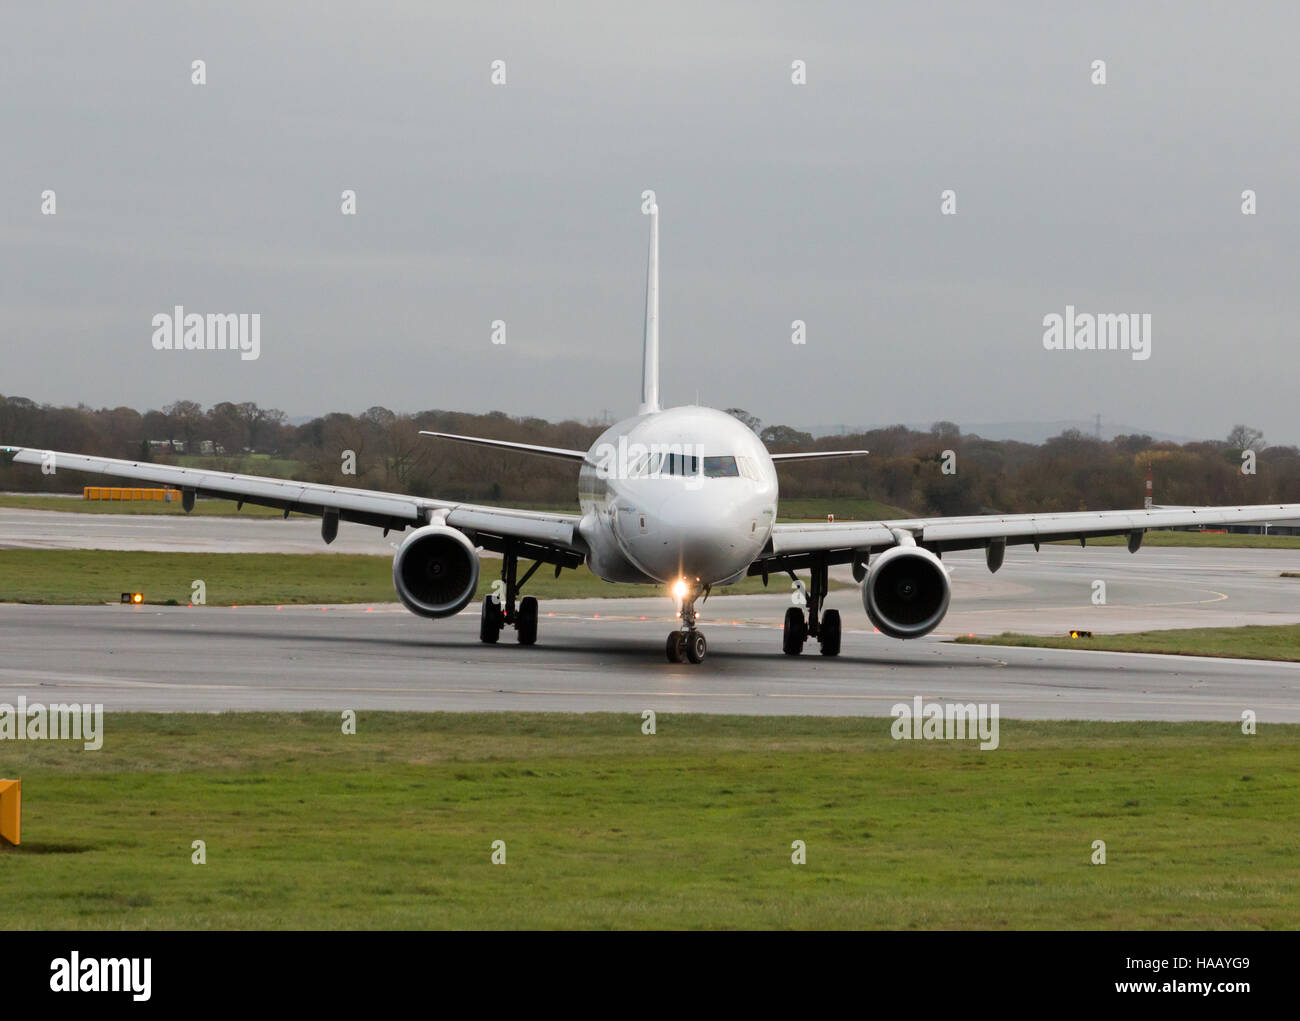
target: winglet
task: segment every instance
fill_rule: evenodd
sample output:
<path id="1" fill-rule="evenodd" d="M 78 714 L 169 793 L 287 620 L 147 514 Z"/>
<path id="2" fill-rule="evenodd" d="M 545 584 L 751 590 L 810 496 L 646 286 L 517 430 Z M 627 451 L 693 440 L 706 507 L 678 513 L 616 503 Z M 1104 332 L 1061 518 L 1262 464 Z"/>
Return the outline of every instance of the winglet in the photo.
<path id="1" fill-rule="evenodd" d="M 657 201 L 650 209 L 651 227 L 647 274 L 645 322 L 643 345 L 643 373 L 640 414 L 647 414 L 660 411 L 659 384 L 659 285 L 658 258 L 659 237 Z"/>

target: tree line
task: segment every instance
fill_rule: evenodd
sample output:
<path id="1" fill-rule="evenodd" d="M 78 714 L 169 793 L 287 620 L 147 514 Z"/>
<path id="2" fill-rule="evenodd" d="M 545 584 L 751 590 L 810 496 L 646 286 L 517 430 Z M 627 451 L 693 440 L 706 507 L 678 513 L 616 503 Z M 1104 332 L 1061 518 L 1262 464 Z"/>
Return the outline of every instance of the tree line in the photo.
<path id="1" fill-rule="evenodd" d="M 282 412 L 248 403 L 221 402 L 209 408 L 184 400 L 142 413 L 130 408 L 57 407 L 14 396 L 0 396 L 0 445 L 24 446 L 282 476 L 298 480 L 395 491 L 446 499 L 562 507 L 573 506 L 576 472 L 571 464 L 421 437 L 422 429 L 586 450 L 606 427 L 605 423 L 432 410 L 406 415 L 375 406 L 358 415 L 336 412 L 294 426 Z M 1224 440 L 1177 444 L 1131 434 L 1104 441 L 1071 429 L 1040 444 L 985 439 L 942 421 L 923 431 L 901 425 L 820 439 L 785 425 L 765 425 L 742 409 L 727 410 L 755 430 L 772 451 L 866 448 L 868 457 L 781 468 L 781 493 L 784 498 L 872 499 L 921 515 L 1033 512 L 1141 507 L 1148 464 L 1154 476 L 1157 504 L 1300 503 L 1300 449 L 1266 444 L 1259 431 L 1240 424 Z M 0 490 L 74 493 L 89 480 L 78 473 L 46 474 L 0 462 Z M 280 460 L 273 471 L 257 463 L 267 455 Z"/>

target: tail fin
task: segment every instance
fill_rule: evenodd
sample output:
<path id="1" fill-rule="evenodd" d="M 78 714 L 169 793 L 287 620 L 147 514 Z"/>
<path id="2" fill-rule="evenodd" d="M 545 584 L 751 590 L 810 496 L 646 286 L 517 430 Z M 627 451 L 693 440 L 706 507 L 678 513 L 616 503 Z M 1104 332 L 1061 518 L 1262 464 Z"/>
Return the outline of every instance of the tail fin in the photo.
<path id="1" fill-rule="evenodd" d="M 639 414 L 646 414 L 660 411 L 659 386 L 659 324 L 658 221 L 657 203 L 650 208 L 651 228 L 648 259 L 645 322 L 643 345 L 643 373 L 641 399 Z"/>

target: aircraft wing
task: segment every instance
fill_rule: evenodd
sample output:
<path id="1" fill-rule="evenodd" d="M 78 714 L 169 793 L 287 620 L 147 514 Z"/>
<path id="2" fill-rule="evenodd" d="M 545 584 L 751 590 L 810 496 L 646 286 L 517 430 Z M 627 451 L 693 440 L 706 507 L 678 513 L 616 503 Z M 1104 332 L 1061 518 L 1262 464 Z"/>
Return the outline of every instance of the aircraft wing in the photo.
<path id="1" fill-rule="evenodd" d="M 870 522 L 833 522 L 779 523 L 774 526 L 769 546 L 750 569 L 751 574 L 797 569 L 819 560 L 831 564 L 852 563 L 863 555 L 899 544 L 899 533 L 909 533 L 917 544 L 936 552 L 1006 545 L 1039 545 L 1044 542 L 1114 535 L 1128 535 L 1130 550 L 1136 551 L 1146 530 L 1156 528 L 1224 525 L 1300 518 L 1300 503 L 1231 507 L 1191 507 L 1187 508 L 925 518 Z"/>
<path id="2" fill-rule="evenodd" d="M 0 452 L 11 454 L 13 463 L 52 465 L 54 471 L 72 470 L 112 476 L 181 489 L 187 506 L 195 495 L 228 498 L 239 502 L 282 509 L 321 517 L 325 541 L 333 541 L 332 528 L 340 521 L 354 522 L 390 530 L 418 527 L 440 518 L 485 548 L 501 552 L 507 540 L 514 543 L 520 556 L 573 566 L 581 562 L 587 547 L 578 532 L 579 515 L 510 509 L 321 484 L 29 448 L 2 447 Z"/>

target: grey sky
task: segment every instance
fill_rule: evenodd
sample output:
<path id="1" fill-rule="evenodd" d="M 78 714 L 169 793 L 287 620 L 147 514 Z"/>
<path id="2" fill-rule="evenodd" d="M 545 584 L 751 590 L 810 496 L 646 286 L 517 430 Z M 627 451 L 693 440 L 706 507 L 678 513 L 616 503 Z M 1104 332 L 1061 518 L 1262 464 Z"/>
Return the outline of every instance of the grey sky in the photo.
<path id="1" fill-rule="evenodd" d="M 1300 15 L 1284 4 L 428 3 L 11 4 L 0 18 L 0 204 L 0 392 L 56 403 L 158 407 L 175 400 L 252 400 L 299 415 L 363 408 L 501 410 L 554 417 L 633 413 L 637 399 L 647 223 L 639 210 L 641 190 L 654 187 L 661 203 L 663 392 L 666 402 L 744 406 L 768 423 L 969 422 L 1102 417 L 1170 433 L 1218 437 L 1245 420 L 1279 443 L 1300 441 L 1295 409 L 1300 76 L 1294 53 Z M 178 303 L 196 312 L 261 312 L 262 357 L 153 351 L 150 318 Z M 1153 313 L 1153 354 L 1044 351 L 1042 317 L 1070 303 L 1084 311 Z M 342 189 L 357 190 L 358 216 L 339 214 Z M 940 191 L 957 191 L 958 215 L 939 215 Z M 1089 84 L 1091 60 L 1107 60 L 1108 85 Z M 1258 192 L 1259 215 L 1240 215 L 1241 191 Z M 57 190 L 58 215 L 40 216 L 40 193 Z M 190 85 L 191 60 L 207 61 L 208 85 Z M 808 322 L 807 346 L 790 344 L 791 320 Z M 807 61 L 808 86 L 789 83 L 793 59 Z M 506 60 L 508 85 L 489 84 L 492 60 Z M 489 343 L 493 319 L 508 322 L 508 344 Z"/>

